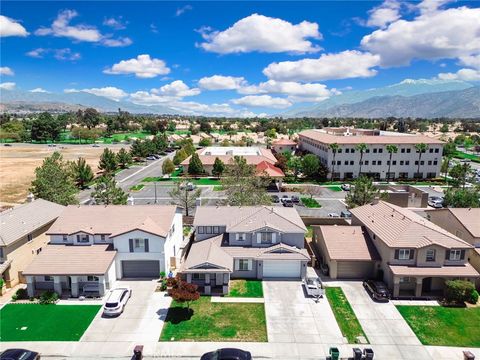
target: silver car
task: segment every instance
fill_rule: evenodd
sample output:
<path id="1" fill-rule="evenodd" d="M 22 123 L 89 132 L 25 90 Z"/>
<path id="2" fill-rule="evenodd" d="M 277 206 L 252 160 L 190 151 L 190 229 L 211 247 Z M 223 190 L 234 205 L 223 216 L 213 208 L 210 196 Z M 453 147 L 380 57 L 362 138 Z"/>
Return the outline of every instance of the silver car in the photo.
<path id="1" fill-rule="evenodd" d="M 444 199 L 440 197 L 435 196 L 428 198 L 428 205 L 434 208 L 442 208 L 443 206 Z"/>
<path id="2" fill-rule="evenodd" d="M 111 290 L 107 296 L 107 298 L 103 307 L 103 316 L 117 316 L 124 312 L 124 308 L 128 300 L 131 296 L 131 289 L 128 287 L 122 287 L 120 288 L 116 288 Z"/>

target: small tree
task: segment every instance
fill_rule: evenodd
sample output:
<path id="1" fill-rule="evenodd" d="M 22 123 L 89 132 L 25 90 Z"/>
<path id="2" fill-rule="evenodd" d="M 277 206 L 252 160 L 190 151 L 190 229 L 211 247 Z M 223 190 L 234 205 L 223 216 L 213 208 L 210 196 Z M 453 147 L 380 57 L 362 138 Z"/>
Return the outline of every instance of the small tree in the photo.
<path id="1" fill-rule="evenodd" d="M 92 169 L 86 162 L 85 158 L 79 158 L 76 162 L 72 162 L 71 165 L 73 178 L 76 184 L 80 189 L 84 189 L 87 185 L 89 183 L 94 179 L 94 175 Z"/>
<path id="2" fill-rule="evenodd" d="M 176 152 L 174 157 L 173 162 L 176 165 L 178 165 L 188 157 L 188 155 L 185 151 L 184 149 L 181 149 Z"/>
<path id="3" fill-rule="evenodd" d="M 176 286 L 169 290 L 168 293 L 177 303 L 183 303 L 187 305 L 187 310 L 190 311 L 190 306 L 192 302 L 198 300 L 201 294 L 198 291 L 198 286 L 194 284 L 189 283 L 178 278 Z"/>
<path id="4" fill-rule="evenodd" d="M 199 175 L 204 173 L 205 171 L 202 163 L 199 157 L 198 153 L 194 152 L 191 157 L 190 160 L 188 167 L 188 173 L 192 175 Z"/>
<path id="5" fill-rule="evenodd" d="M 210 138 L 202 138 L 199 142 L 199 146 L 204 147 L 206 147 L 211 146 L 211 142 L 212 143 Z"/>
<path id="6" fill-rule="evenodd" d="M 219 177 L 222 175 L 225 170 L 225 165 L 222 160 L 221 160 L 217 157 L 216 156 L 213 167 L 212 172 L 213 175 Z"/>
<path id="7" fill-rule="evenodd" d="M 175 171 L 175 166 L 172 160 L 168 158 L 163 162 L 162 167 L 162 173 L 168 175 L 169 175 Z"/>
<path id="8" fill-rule="evenodd" d="M 361 169 L 362 171 L 363 159 L 363 155 L 364 153 L 367 149 L 368 148 L 366 144 L 365 143 L 361 143 L 355 146 L 356 150 L 360 152 L 359 172 L 359 176 L 362 174 Z"/>
<path id="9" fill-rule="evenodd" d="M 312 185 L 309 185 L 302 187 L 302 193 L 306 194 L 306 195 L 310 196 L 310 199 L 313 199 L 314 196 L 320 196 L 322 193 L 322 189 L 320 186 Z"/>
<path id="10" fill-rule="evenodd" d="M 192 191 L 189 191 L 185 182 L 176 182 L 175 186 L 169 193 L 170 197 L 173 199 L 173 203 L 177 205 L 182 208 L 184 208 L 186 212 L 186 216 L 189 216 L 189 210 L 195 206 L 196 200 L 201 194 L 201 190 L 197 189 Z"/>
<path id="11" fill-rule="evenodd" d="M 131 164 L 132 160 L 132 156 L 123 148 L 121 148 L 117 154 L 116 157 L 117 162 L 121 168 L 125 169 L 126 168 Z"/>
<path id="12" fill-rule="evenodd" d="M 92 196 L 96 204 L 113 205 L 126 205 L 127 203 L 128 195 L 121 188 L 117 186 L 116 182 L 113 176 L 109 175 L 104 175 L 99 178 L 95 186 Z"/>
<path id="13" fill-rule="evenodd" d="M 387 193 L 381 193 L 379 189 L 374 185 L 372 179 L 364 175 L 362 175 L 354 181 L 353 185 L 354 185 L 346 197 L 345 200 L 348 206 L 348 207 L 352 208 L 357 206 L 361 206 L 372 202 L 376 197 L 381 198 L 385 198 L 387 195 Z"/>
<path id="14" fill-rule="evenodd" d="M 335 162 L 336 155 L 339 149 L 339 145 L 337 143 L 333 143 L 329 145 L 329 147 L 332 151 L 333 155 L 332 166 L 331 180 L 333 180 L 335 171 L 335 166 L 336 160 Z"/>
<path id="15" fill-rule="evenodd" d="M 452 280 L 446 281 L 445 296 L 445 300 L 449 303 L 454 303 L 459 304 L 470 301 L 472 298 L 472 294 L 475 289 L 473 282 L 462 280 Z"/>
<path id="16" fill-rule="evenodd" d="M 105 148 L 100 158 L 99 165 L 99 169 L 103 170 L 105 174 L 110 174 L 114 172 L 117 168 L 117 159 L 115 153 L 108 148 Z"/>
<path id="17" fill-rule="evenodd" d="M 309 178 L 313 178 L 317 176 L 320 165 L 320 163 L 319 159 L 316 155 L 312 154 L 306 154 L 302 159 L 302 167 L 304 175 L 308 177 Z"/>

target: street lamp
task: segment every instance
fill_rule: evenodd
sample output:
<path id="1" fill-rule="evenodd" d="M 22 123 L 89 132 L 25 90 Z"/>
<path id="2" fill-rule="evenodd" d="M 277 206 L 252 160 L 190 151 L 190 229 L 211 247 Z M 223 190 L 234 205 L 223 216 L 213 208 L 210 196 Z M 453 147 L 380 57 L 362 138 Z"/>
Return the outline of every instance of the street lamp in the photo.
<path id="1" fill-rule="evenodd" d="M 154 185 L 155 202 L 153 203 L 157 204 L 157 183 L 155 180 Z"/>

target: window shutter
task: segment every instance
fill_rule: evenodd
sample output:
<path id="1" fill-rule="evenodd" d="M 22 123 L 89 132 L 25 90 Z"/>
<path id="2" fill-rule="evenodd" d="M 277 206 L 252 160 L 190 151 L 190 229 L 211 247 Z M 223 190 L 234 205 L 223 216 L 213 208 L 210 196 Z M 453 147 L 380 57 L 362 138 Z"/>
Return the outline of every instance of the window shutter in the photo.
<path id="1" fill-rule="evenodd" d="M 80 242 L 80 235 L 76 235 L 77 239 L 77 242 Z"/>
<path id="2" fill-rule="evenodd" d="M 149 240 L 147 237 L 145 240 L 144 238 L 145 244 L 145 252 L 149 252 Z"/>
<path id="3" fill-rule="evenodd" d="M 272 243 L 276 243 L 276 233 L 272 233 Z"/>
<path id="4" fill-rule="evenodd" d="M 249 271 L 252 270 L 252 266 L 253 260 L 252 259 L 248 259 L 248 269 Z"/>
<path id="5" fill-rule="evenodd" d="M 235 238 L 238 242 L 239 238 L 239 234 L 237 232 L 235 235 Z"/>
<path id="6" fill-rule="evenodd" d="M 132 254 L 134 252 L 133 241 L 133 239 L 129 239 L 129 250 Z"/>
<path id="7" fill-rule="evenodd" d="M 466 251 L 465 250 L 461 250 L 461 252 L 460 259 L 462 260 L 466 259 L 465 258 Z"/>
<path id="8" fill-rule="evenodd" d="M 257 234 L 257 243 L 260 244 L 261 242 L 261 233 L 257 233 L 256 236 Z"/>
<path id="9" fill-rule="evenodd" d="M 414 254 L 416 252 L 412 249 L 410 249 L 409 258 L 411 260 L 415 259 L 414 258 Z"/>
<path id="10" fill-rule="evenodd" d="M 239 270 L 239 259 L 235 259 L 234 262 L 234 270 Z"/>
<path id="11" fill-rule="evenodd" d="M 395 250 L 394 259 L 399 259 L 399 249 L 397 249 Z"/>
<path id="12" fill-rule="evenodd" d="M 450 256 L 450 250 L 446 250 L 445 255 L 445 260 L 449 260 Z"/>

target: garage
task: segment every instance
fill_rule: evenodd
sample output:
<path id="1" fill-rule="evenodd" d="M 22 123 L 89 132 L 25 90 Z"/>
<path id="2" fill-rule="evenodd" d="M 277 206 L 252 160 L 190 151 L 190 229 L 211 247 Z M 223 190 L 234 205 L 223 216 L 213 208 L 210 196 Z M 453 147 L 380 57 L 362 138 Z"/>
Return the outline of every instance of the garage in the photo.
<path id="1" fill-rule="evenodd" d="M 359 261 L 337 261 L 337 278 L 342 279 L 368 279 L 372 277 L 373 273 L 373 262 Z"/>
<path id="2" fill-rule="evenodd" d="M 160 273 L 160 264 L 158 260 L 123 260 L 122 263 L 122 278 L 158 278 Z"/>
<path id="3" fill-rule="evenodd" d="M 263 277 L 268 278 L 301 278 L 301 261 L 295 260 L 296 261 L 273 260 L 263 261 Z"/>

